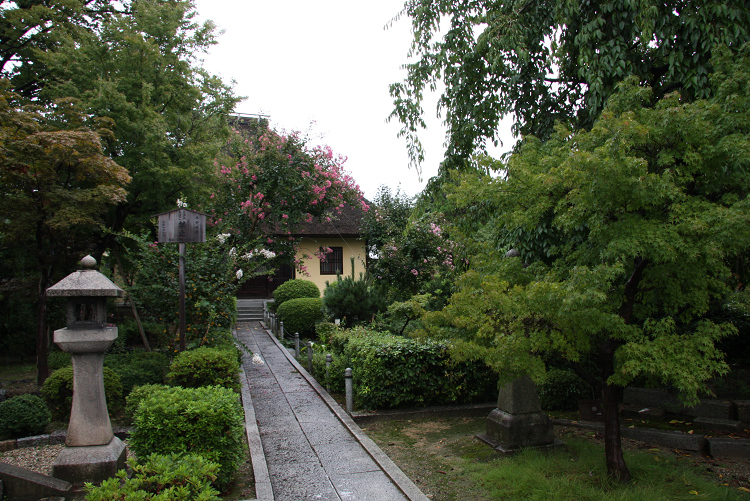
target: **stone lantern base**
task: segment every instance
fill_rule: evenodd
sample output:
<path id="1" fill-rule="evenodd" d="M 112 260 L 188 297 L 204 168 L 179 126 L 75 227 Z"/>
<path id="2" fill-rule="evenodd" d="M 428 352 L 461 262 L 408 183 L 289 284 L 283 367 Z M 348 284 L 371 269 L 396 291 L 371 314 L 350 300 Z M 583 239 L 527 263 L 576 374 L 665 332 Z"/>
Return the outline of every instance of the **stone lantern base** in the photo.
<path id="1" fill-rule="evenodd" d="M 118 437 L 113 437 L 108 445 L 90 446 L 65 447 L 55 460 L 52 466 L 52 476 L 76 484 L 87 482 L 99 483 L 108 478 L 114 477 L 117 471 L 126 468 L 126 452 L 125 445 Z"/>

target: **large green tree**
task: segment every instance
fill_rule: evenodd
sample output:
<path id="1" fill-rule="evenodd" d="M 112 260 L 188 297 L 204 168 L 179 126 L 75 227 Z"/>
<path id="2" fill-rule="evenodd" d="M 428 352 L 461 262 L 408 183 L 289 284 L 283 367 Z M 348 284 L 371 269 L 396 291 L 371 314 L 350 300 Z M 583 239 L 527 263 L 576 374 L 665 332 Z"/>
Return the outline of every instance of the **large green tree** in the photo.
<path id="1" fill-rule="evenodd" d="M 715 342 L 737 331 L 732 324 L 711 321 L 705 316 L 711 307 L 740 294 L 736 262 L 750 247 L 750 45 L 737 54 L 725 49 L 721 59 L 714 59 L 713 98 L 686 103 L 677 92 L 654 101 L 654 90 L 629 78 L 611 98 L 590 131 L 574 132 L 561 125 L 546 142 L 531 137 L 506 164 L 497 162 L 502 176 L 469 179 L 451 196 L 457 205 L 469 206 L 482 199 L 497 212 L 487 217 L 497 235 L 476 255 L 445 312 L 434 314 L 429 332 L 458 339 L 458 349 L 468 356 L 481 356 L 506 375 L 543 372 L 545 358 L 559 356 L 600 391 L 604 401 L 606 462 L 608 471 L 622 482 L 631 479 L 620 445 L 617 390 L 641 375 L 651 376 L 674 386 L 688 402 L 696 400 L 707 379 L 728 369 Z M 504 240 L 513 246 L 518 235 L 543 231 L 550 234 L 546 249 L 527 249 L 518 257 L 504 257 L 506 249 L 491 244 Z"/>
<path id="2" fill-rule="evenodd" d="M 8 91 L 8 82 L 2 79 L 0 91 L 0 234 L 4 253 L 10 249 L 20 250 L 35 261 L 37 278 L 37 348 L 38 376 L 40 385 L 48 375 L 47 364 L 48 336 L 45 322 L 47 305 L 45 291 L 61 273 L 66 273 L 82 255 L 91 251 L 94 232 L 103 225 L 103 217 L 108 207 L 125 199 L 125 186 L 130 180 L 128 173 L 104 153 L 101 139 L 110 134 L 68 100 L 43 109 L 19 103 L 19 96 Z"/>
<path id="3" fill-rule="evenodd" d="M 507 116 L 513 116 L 515 133 L 523 136 L 531 134 L 545 141 L 552 133 L 556 122 L 568 123 L 573 129 L 590 128 L 619 82 L 631 75 L 652 88 L 652 101 L 678 89 L 684 100 L 709 97 L 708 75 L 712 72 L 710 60 L 714 46 L 720 44 L 735 48 L 750 39 L 750 7 L 745 0 L 611 0 L 595 1 L 573 0 L 407 0 L 400 16 L 410 18 L 414 35 L 405 80 L 390 87 L 395 106 L 392 116 L 404 124 L 401 134 L 406 136 L 412 161 L 418 164 L 423 156 L 417 133 L 424 127 L 422 107 L 425 89 L 445 85 L 438 104 L 448 128 L 447 168 L 461 166 L 478 148 L 482 149 L 488 141 L 497 141 L 498 121 Z"/>
<path id="4" fill-rule="evenodd" d="M 172 207 L 179 196 L 186 198 L 193 204 L 207 198 L 213 181 L 213 160 L 229 134 L 227 116 L 239 100 L 223 82 L 200 67 L 198 57 L 215 42 L 215 27 L 211 22 L 195 23 L 194 2 L 187 0 L 133 0 L 126 11 L 113 13 L 101 21 L 100 28 L 61 39 L 57 49 L 40 57 L 50 72 L 40 94 L 42 99 L 69 97 L 79 99 L 83 108 L 94 116 L 111 119 L 114 134 L 105 143 L 105 152 L 129 171 L 133 179 L 128 189 L 128 197 L 107 216 L 107 225 L 113 235 L 124 228 L 139 232 L 152 215 Z M 106 236 L 98 243 L 98 253 L 115 244 L 113 237 Z"/>

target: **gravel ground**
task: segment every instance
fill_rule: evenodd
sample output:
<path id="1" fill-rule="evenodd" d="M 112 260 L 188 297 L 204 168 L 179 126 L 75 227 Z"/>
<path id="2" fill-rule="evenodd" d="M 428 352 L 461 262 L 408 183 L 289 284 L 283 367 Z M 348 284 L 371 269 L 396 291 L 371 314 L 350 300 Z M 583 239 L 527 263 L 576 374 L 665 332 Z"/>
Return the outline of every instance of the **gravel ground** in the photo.
<path id="1" fill-rule="evenodd" d="M 60 444 L 58 445 L 52 445 L 36 447 L 30 447 L 22 448 L 0 453 L 0 461 L 13 465 L 21 467 L 46 475 L 51 476 L 51 467 L 54 460 L 63 449 L 64 445 Z"/>

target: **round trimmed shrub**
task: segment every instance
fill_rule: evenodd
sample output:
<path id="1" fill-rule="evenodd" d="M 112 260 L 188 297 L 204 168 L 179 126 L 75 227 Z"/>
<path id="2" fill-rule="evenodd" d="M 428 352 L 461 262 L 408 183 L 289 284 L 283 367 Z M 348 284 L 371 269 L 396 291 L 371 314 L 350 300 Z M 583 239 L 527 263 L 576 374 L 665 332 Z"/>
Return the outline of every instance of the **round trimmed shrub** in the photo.
<path id="1" fill-rule="evenodd" d="M 200 347 L 198 348 L 180 353 L 171 364 L 167 379 L 170 384 L 190 388 L 195 388 L 215 385 L 239 391 L 240 387 L 239 376 L 239 365 L 236 354 L 230 351 L 217 348 Z"/>
<path id="2" fill-rule="evenodd" d="M 315 332 L 315 324 L 321 321 L 325 318 L 325 314 L 322 299 L 318 298 L 299 298 L 287 301 L 278 308 L 277 315 L 280 321 L 284 322 L 284 330 L 291 333 L 297 332 L 302 336 L 312 337 Z"/>
<path id="3" fill-rule="evenodd" d="M 73 368 L 69 366 L 53 372 L 46 380 L 41 390 L 42 395 L 46 401 L 52 414 L 53 419 L 60 420 L 68 420 L 70 415 L 73 395 Z M 109 412 L 114 412 L 122 408 L 122 397 L 123 391 L 119 375 L 108 367 L 103 367 L 103 374 L 105 394 Z"/>
<path id="4" fill-rule="evenodd" d="M 108 354 L 104 360 L 104 366 L 110 368 L 119 375 L 123 389 L 123 393 L 126 397 L 132 391 L 134 387 L 149 384 L 158 384 L 164 382 L 169 366 L 169 360 L 164 354 L 157 352 L 148 352 L 141 350 L 134 350 L 136 351 L 114 354 Z"/>
<path id="5" fill-rule="evenodd" d="M 126 401 L 124 412 L 125 416 L 132 418 L 137 411 L 140 404 L 145 398 L 149 397 L 153 394 L 164 389 L 169 388 L 169 386 L 162 384 L 148 384 L 140 386 L 136 386 L 125 399 Z"/>
<path id="6" fill-rule="evenodd" d="M 568 369 L 550 369 L 546 374 L 544 380 L 537 387 L 541 405 L 544 410 L 558 410 L 565 411 L 578 409 L 577 402 L 579 398 L 591 398 L 592 394 L 592 388 L 572 371 Z"/>
<path id="7" fill-rule="evenodd" d="M 197 454 L 220 465 L 216 484 L 220 489 L 229 482 L 244 456 L 243 451 L 242 433 L 244 429 L 243 411 L 236 394 L 231 390 L 216 385 L 198 388 L 171 387 L 155 391 L 141 401 L 133 420 L 135 430 L 129 439 L 129 445 L 138 457 L 144 458 L 152 454 Z"/>
<path id="8" fill-rule="evenodd" d="M 273 292 L 274 300 L 274 307 L 277 312 L 283 303 L 292 299 L 305 298 L 320 298 L 320 291 L 316 285 L 311 281 L 300 279 L 293 279 L 283 283 Z"/>
<path id="9" fill-rule="evenodd" d="M 51 419 L 51 415 L 44 401 L 38 396 L 31 394 L 23 394 L 11 398 L 0 403 L 0 438 L 18 438 L 42 434 L 49 423 Z"/>

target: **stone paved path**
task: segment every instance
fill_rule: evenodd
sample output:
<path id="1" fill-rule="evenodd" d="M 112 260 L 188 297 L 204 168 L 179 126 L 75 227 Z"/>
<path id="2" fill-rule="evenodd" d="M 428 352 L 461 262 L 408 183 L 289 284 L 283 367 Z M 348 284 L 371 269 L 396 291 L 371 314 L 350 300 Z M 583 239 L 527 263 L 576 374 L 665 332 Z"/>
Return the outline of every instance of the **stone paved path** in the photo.
<path id="1" fill-rule="evenodd" d="M 258 323 L 238 323 L 236 331 L 237 338 L 259 357 L 246 354 L 243 360 L 243 396 L 258 499 L 282 501 L 318 500 L 345 501 L 363 500 L 370 501 L 428 500 L 428 499 L 362 431 L 338 405 L 270 334 Z"/>

